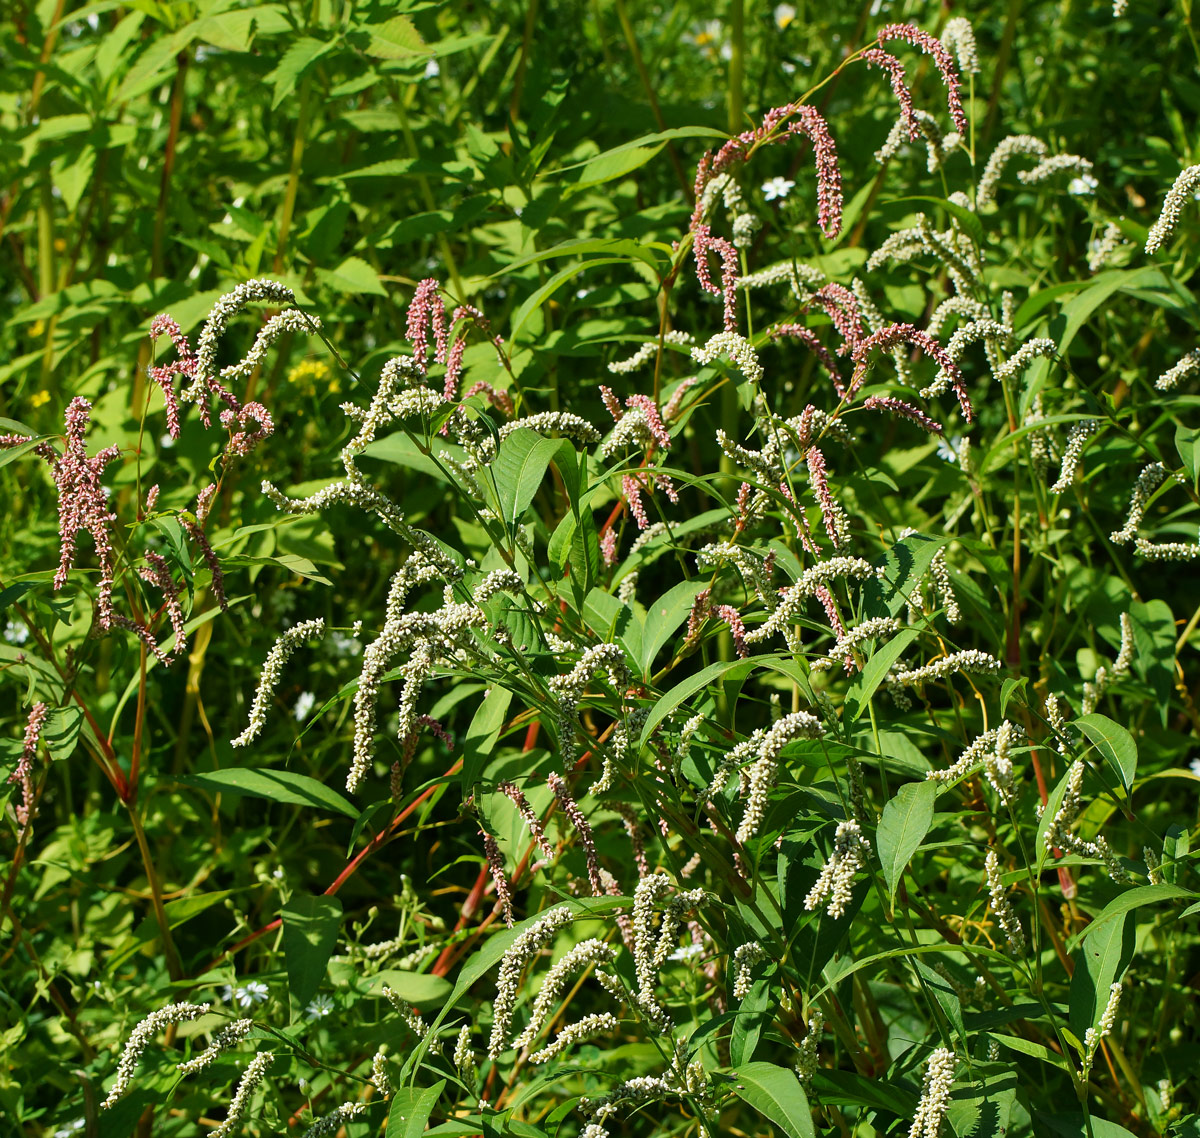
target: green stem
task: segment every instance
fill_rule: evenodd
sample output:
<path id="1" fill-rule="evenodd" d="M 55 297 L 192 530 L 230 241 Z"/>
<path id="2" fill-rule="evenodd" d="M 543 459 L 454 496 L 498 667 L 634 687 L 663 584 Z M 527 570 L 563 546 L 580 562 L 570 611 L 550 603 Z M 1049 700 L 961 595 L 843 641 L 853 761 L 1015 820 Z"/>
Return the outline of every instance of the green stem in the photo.
<path id="1" fill-rule="evenodd" d="M 296 201 L 309 120 L 311 79 L 307 75 L 301 82 L 296 127 L 292 148 L 289 175 L 279 221 L 279 229 L 273 268 L 275 275 L 282 273 L 290 228 Z"/>
<path id="2" fill-rule="evenodd" d="M 143 825 L 135 802 L 131 801 L 127 803 L 130 820 L 132 824 L 150 889 L 155 916 L 162 937 L 168 972 L 173 981 L 184 979 L 184 972 L 172 938 L 163 900 L 161 883 L 156 872 Z"/>

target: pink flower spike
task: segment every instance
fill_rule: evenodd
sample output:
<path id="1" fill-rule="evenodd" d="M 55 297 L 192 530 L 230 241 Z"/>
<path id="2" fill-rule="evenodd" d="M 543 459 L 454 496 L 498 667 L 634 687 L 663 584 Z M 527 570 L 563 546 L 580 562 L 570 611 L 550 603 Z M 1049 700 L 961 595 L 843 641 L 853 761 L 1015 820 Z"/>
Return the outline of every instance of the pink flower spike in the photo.
<path id="1" fill-rule="evenodd" d="M 486 394 L 491 405 L 502 412 L 507 418 L 512 418 L 515 413 L 515 409 L 510 394 L 505 390 L 496 391 L 491 384 L 486 381 L 480 380 L 473 384 L 463 395 L 463 401 L 476 394 L 482 392 Z"/>
<path id="2" fill-rule="evenodd" d="M 956 129 L 964 138 L 968 133 L 968 124 L 961 103 L 959 91 L 961 81 L 956 67 L 950 54 L 942 43 L 929 33 L 910 24 L 890 24 L 879 30 L 878 39 L 881 44 L 898 39 L 920 48 L 933 58 L 935 64 L 941 74 L 946 87 L 948 108 Z"/>
<path id="3" fill-rule="evenodd" d="M 480 833 L 483 838 L 485 853 L 495 888 L 497 900 L 502 910 L 507 927 L 511 928 L 513 924 L 511 889 L 505 873 L 503 857 L 493 836 L 481 830 Z"/>
<path id="4" fill-rule="evenodd" d="M 211 483 L 203 488 L 198 494 L 196 503 L 195 512 L 198 524 L 202 526 L 206 523 L 217 488 L 217 483 Z"/>
<path id="5" fill-rule="evenodd" d="M 144 555 L 149 567 L 140 570 L 141 577 L 149 583 L 155 584 L 163 595 L 175 639 L 174 647 L 167 660 L 172 661 L 178 657 L 186 646 L 186 638 L 183 615 L 179 600 L 178 590 L 167 562 L 162 556 L 152 551 L 146 551 Z"/>
<path id="6" fill-rule="evenodd" d="M 637 523 L 639 530 L 645 530 L 650 523 L 641 499 L 642 486 L 636 476 L 625 474 L 622 478 L 622 492 Z"/>
<path id="7" fill-rule="evenodd" d="M 439 293 L 439 287 L 436 278 L 427 278 L 418 284 L 407 313 L 406 337 L 412 346 L 414 359 L 419 370 L 424 374 L 427 370 L 428 331 L 432 322 L 435 338 L 435 362 L 444 362 L 446 355 L 447 324 L 445 309 Z"/>
<path id="8" fill-rule="evenodd" d="M 813 301 L 821 306 L 828 315 L 842 338 L 843 343 L 837 350 L 838 355 L 852 353 L 865 334 L 859 303 L 857 299 L 850 290 L 837 283 L 829 283 L 821 288 L 813 297 Z"/>
<path id="9" fill-rule="evenodd" d="M 8 783 L 19 783 L 22 791 L 22 802 L 14 808 L 18 824 L 23 827 L 30 821 L 34 794 L 32 779 L 32 766 L 43 727 L 48 714 L 48 706 L 43 702 L 36 702 L 31 709 L 25 727 L 22 753 L 15 768 L 8 778 Z"/>
<path id="10" fill-rule="evenodd" d="M 711 602 L 711 588 L 706 588 L 699 593 L 694 600 L 689 615 L 686 637 L 686 641 L 692 641 L 697 638 L 712 609 Z"/>
<path id="11" fill-rule="evenodd" d="M 915 116 L 912 96 L 907 84 L 904 66 L 895 56 L 878 48 L 863 51 L 862 57 L 869 66 L 878 67 L 888 72 L 892 88 L 900 108 L 901 116 L 911 141 L 917 141 L 922 135 Z"/>
<path id="12" fill-rule="evenodd" d="M 820 601 L 825 610 L 827 618 L 836 637 L 840 639 L 845 636 L 846 631 L 837 609 L 836 603 L 832 594 L 826 586 L 822 585 L 814 589 L 814 594 Z M 848 653 L 844 660 L 845 671 L 850 671 L 853 664 L 853 657 Z"/>
<path id="13" fill-rule="evenodd" d="M 218 558 L 201 526 L 184 519 L 183 524 L 189 535 L 199 548 L 210 571 L 212 592 L 222 611 L 228 612 L 229 608 L 224 587 L 223 571 Z M 197 512 L 198 517 L 200 512 L 198 507 Z"/>
<path id="14" fill-rule="evenodd" d="M 928 432 L 940 435 L 944 432 L 942 425 L 911 404 L 895 398 L 880 396 L 869 396 L 864 401 L 863 406 L 869 409 L 881 409 L 908 419 L 916 423 Z"/>
<path id="15" fill-rule="evenodd" d="M 806 327 L 798 324 L 785 324 L 777 327 L 770 333 L 771 339 L 778 340 L 785 337 L 799 340 L 813 353 L 831 376 L 839 398 L 844 396 L 845 388 L 840 376 L 836 362 L 815 333 Z"/>
<path id="16" fill-rule="evenodd" d="M 671 439 L 664 425 L 657 406 L 652 398 L 643 394 L 634 394 L 626 398 L 626 407 L 633 409 L 640 409 L 644 413 L 650 433 L 663 449 L 670 449 Z"/>
<path id="17" fill-rule="evenodd" d="M 65 416 L 64 454 L 54 460 L 52 472 L 59 496 L 60 563 L 54 579 L 54 589 L 62 588 L 74 563 L 76 541 L 79 533 L 85 529 L 92 537 L 100 567 L 99 594 L 97 604 L 97 621 L 100 629 L 108 629 L 112 622 L 112 597 L 115 562 L 109 529 L 116 516 L 109 511 L 100 478 L 102 470 L 119 456 L 119 447 L 105 447 L 93 457 L 88 457 L 84 439 L 92 404 L 86 399 L 76 396 L 68 407 Z"/>
<path id="18" fill-rule="evenodd" d="M 456 401 L 466 343 L 465 333 L 460 333 L 455 339 L 446 358 L 446 370 L 444 380 L 443 398 L 448 402 Z"/>
<path id="19" fill-rule="evenodd" d="M 664 407 L 662 416 L 664 420 L 673 420 L 678 412 L 684 395 L 696 382 L 696 376 L 691 376 L 681 381 Z"/>
<path id="20" fill-rule="evenodd" d="M 727 332 L 736 331 L 736 286 L 739 278 L 737 252 L 726 239 L 712 237 L 709 225 L 700 225 L 695 228 L 693 249 L 698 281 L 703 289 L 713 295 L 722 295 L 724 300 L 724 327 Z M 719 288 L 712 281 L 707 257 L 710 252 L 720 255 L 722 263 L 722 283 Z"/>
<path id="21" fill-rule="evenodd" d="M 730 627 L 736 652 L 739 658 L 746 658 L 748 654 L 748 649 L 745 638 L 746 634 L 745 626 L 737 609 L 729 605 L 719 605 L 714 610 L 715 614 Z"/>
<path id="22" fill-rule="evenodd" d="M 274 426 L 271 415 L 261 403 L 249 402 L 235 414 L 231 409 L 221 413 L 221 423 L 231 430 L 236 422 L 239 429 L 232 436 L 228 445 L 229 454 L 244 456 L 249 454 L 257 443 L 273 434 Z M 255 425 L 251 428 L 247 428 L 250 423 Z"/>
<path id="23" fill-rule="evenodd" d="M 157 483 L 151 487 L 147 493 L 145 509 L 147 514 L 152 513 L 155 508 L 159 494 L 160 488 Z"/>
<path id="24" fill-rule="evenodd" d="M 150 367 L 147 374 L 163 393 L 170 437 L 177 440 L 180 436 L 179 404 L 174 387 L 174 377 L 178 374 L 189 380 L 194 376 L 197 364 L 188 340 L 183 334 L 177 322 L 170 315 L 162 314 L 155 317 L 151 323 L 150 334 L 152 340 L 157 340 L 160 335 L 168 334 L 176 349 L 178 359 L 170 364 Z"/>
<path id="25" fill-rule="evenodd" d="M 826 121 L 814 107 L 802 105 L 788 111 L 798 116 L 798 121 L 789 123 L 787 130 L 793 134 L 801 133 L 807 136 L 813 147 L 817 178 L 818 222 L 825 237 L 832 240 L 841 231 L 843 202 L 840 168 L 836 147 Z M 768 123 L 764 119 L 764 129 Z"/>
<path id="26" fill-rule="evenodd" d="M 839 548 L 844 542 L 844 525 L 841 516 L 828 485 L 827 474 L 823 453 L 814 445 L 806 452 L 806 460 L 813 490 L 821 509 L 826 530 L 835 548 Z"/>
<path id="27" fill-rule="evenodd" d="M 662 473 L 653 474 L 655 487 L 663 491 L 671 503 L 676 504 L 679 502 L 679 495 L 670 476 Z"/>
<path id="28" fill-rule="evenodd" d="M 791 505 L 793 510 L 792 517 L 797 536 L 805 550 L 811 554 L 819 557 L 819 551 L 812 537 L 807 518 L 801 508 L 797 505 L 791 490 L 786 481 L 781 481 L 779 485 L 781 493 Z"/>
<path id="29" fill-rule="evenodd" d="M 547 839 L 541 821 L 530 805 L 524 793 L 515 785 L 508 781 L 502 781 L 497 788 L 508 797 L 514 804 L 538 846 L 549 859 L 555 856 L 554 848 Z"/>
<path id="30" fill-rule="evenodd" d="M 415 722 L 418 727 L 424 727 L 448 749 L 453 751 L 455 747 L 454 737 L 447 732 L 443 724 L 434 717 L 424 714 L 417 717 Z"/>
<path id="31" fill-rule="evenodd" d="M 624 415 L 617 398 L 611 389 L 605 385 L 599 385 L 602 401 L 615 422 L 619 422 Z"/>
<path id="32" fill-rule="evenodd" d="M 617 557 L 617 538 L 615 530 L 610 527 L 604 534 L 600 541 L 600 546 L 605 566 L 610 567 L 615 564 Z"/>
<path id="33" fill-rule="evenodd" d="M 927 333 L 905 323 L 896 323 L 881 329 L 861 341 L 853 353 L 855 368 L 849 393 L 852 399 L 865 379 L 870 354 L 877 349 L 887 350 L 903 342 L 911 343 L 921 348 L 925 353 L 936 361 L 949 379 L 959 401 L 965 421 L 969 423 L 973 421 L 974 414 L 960 369 L 939 342 Z"/>
<path id="34" fill-rule="evenodd" d="M 563 779 L 556 773 L 551 773 L 548 777 L 548 782 L 557 800 L 578 834 L 580 842 L 584 849 L 589 881 L 594 896 L 602 896 L 604 892 L 592 829 L 587 819 L 571 795 Z"/>

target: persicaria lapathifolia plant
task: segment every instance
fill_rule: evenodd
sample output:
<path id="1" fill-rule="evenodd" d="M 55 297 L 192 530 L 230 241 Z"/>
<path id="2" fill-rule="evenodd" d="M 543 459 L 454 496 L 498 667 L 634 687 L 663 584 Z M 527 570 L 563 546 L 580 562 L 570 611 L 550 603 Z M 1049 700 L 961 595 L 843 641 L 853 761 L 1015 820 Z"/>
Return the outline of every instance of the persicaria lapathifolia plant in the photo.
<path id="1" fill-rule="evenodd" d="M 202 972 L 174 959 L 171 980 L 100 1078 L 106 1111 L 130 1102 L 143 1071 L 163 1102 L 220 1069 L 229 1088 L 216 1133 L 288 1123 L 311 1135 L 382 1126 L 407 1133 L 617 1136 L 643 1124 L 684 1136 L 728 1133 L 969 1135 L 1167 1133 L 1170 1092 L 1185 1078 L 1140 1031 L 1153 1002 L 1125 980 L 1136 950 L 1184 970 L 1178 934 L 1155 914 L 1188 915 L 1187 832 L 1157 782 L 1195 779 L 1185 760 L 1200 721 L 1182 656 L 1200 616 L 1180 609 L 1181 563 L 1200 557 L 1195 430 L 1173 420 L 1200 365 L 1196 350 L 1149 376 L 1127 367 L 1114 394 L 1071 352 L 1092 286 L 1182 309 L 1182 284 L 1150 265 L 1120 276 L 1107 260 L 1136 254 L 1127 220 L 1099 216 L 1085 279 L 1047 297 L 1034 268 L 1008 265 L 1001 240 L 1014 200 L 1073 210 L 1100 185 L 1093 161 L 1016 133 L 977 156 L 986 105 L 963 91 L 981 69 L 970 24 L 956 17 L 940 39 L 910 24 L 888 24 L 836 69 L 889 85 L 887 118 L 849 122 L 821 84 L 701 156 L 675 241 L 603 246 L 639 268 L 642 334 L 564 399 L 564 363 L 518 333 L 553 296 L 556 278 L 514 309 L 508 337 L 496 293 L 451 297 L 436 276 L 417 281 L 396 339 L 346 379 L 337 471 L 254 470 L 261 528 L 300 522 L 370 543 L 375 592 L 303 593 L 229 701 L 239 723 L 211 745 L 215 769 L 187 784 L 353 817 L 349 846 L 310 860 L 306 880 L 243 918 Z M 240 362 L 219 367 L 218 341 L 249 302 L 293 306 L 284 285 L 253 280 L 217 302 L 193 351 L 176 322 L 158 317 L 175 357 L 150 371 L 174 439 L 188 403 L 229 433 L 195 504 L 138 490 L 126 531 L 102 482 L 121 448 L 87 449 L 88 401 L 71 403 L 63 440 L 13 434 L 47 462 L 61 501 L 61 590 L 88 534 L 97 560 L 95 629 L 134 631 L 142 670 L 178 656 L 197 617 L 230 604 L 207 526 L 276 424 L 250 382 L 271 348 L 307 331 L 344 355 L 346 339 L 294 306 L 270 314 Z M 137 785 L 63 668 L 30 715 L 16 772 L 22 844 L 36 813 L 48 726 L 72 701 L 83 709 L 98 763 L 128 805 Z M 358 871 L 383 848 L 429 847 L 431 897 L 453 894 L 452 926 L 406 877 L 392 902 L 370 896 Z M 754 188 L 770 160 L 809 160 L 816 176 L 781 225 Z M 1144 251 L 1166 250 L 1195 181 L 1193 166 L 1170 191 Z M 868 137 L 873 173 L 852 186 L 846 140 Z M 172 914 L 146 851 L 158 933 L 169 946 Z M 339 789 L 292 768 L 316 746 Z M 937 175 L 940 193 L 892 195 L 897 180 Z M 146 1058 L 168 1049 L 177 1085 Z M 192 986 L 212 988 L 212 1004 L 184 1002 Z"/>

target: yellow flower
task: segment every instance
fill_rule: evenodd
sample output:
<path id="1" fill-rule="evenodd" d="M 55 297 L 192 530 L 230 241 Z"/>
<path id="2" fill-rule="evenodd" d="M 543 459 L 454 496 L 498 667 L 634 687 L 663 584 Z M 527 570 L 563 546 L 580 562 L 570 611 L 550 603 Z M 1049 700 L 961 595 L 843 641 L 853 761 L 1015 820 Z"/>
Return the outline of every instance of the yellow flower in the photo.
<path id="1" fill-rule="evenodd" d="M 314 394 L 319 383 L 325 383 L 328 391 L 337 391 L 340 385 L 336 379 L 331 377 L 330 369 L 324 362 L 315 360 L 304 360 L 290 370 L 287 377 L 289 383 L 296 385 L 305 394 Z"/>
<path id="2" fill-rule="evenodd" d="M 37 392 L 30 397 L 30 406 L 36 409 L 43 406 L 50 401 L 51 396 L 48 390 L 43 389 Z"/>
<path id="3" fill-rule="evenodd" d="M 792 4 L 782 3 L 776 6 L 773 13 L 776 24 L 781 30 L 786 29 L 789 24 L 795 20 L 796 16 L 796 9 Z"/>

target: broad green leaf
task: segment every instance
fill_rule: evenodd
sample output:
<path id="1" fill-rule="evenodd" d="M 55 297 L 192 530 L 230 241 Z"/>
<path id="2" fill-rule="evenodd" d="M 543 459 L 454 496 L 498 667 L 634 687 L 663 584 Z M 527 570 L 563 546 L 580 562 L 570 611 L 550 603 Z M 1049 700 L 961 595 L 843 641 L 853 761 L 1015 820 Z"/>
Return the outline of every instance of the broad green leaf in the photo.
<path id="1" fill-rule="evenodd" d="M 362 258 L 355 256 L 345 258 L 334 270 L 317 270 L 318 274 L 330 287 L 343 294 L 365 294 L 386 296 L 387 292 L 374 269 Z"/>
<path id="2" fill-rule="evenodd" d="M 44 441 L 40 436 L 34 435 L 28 441 L 0 450 L 0 468 L 31 453 Z"/>
<path id="3" fill-rule="evenodd" d="M 1035 1111 L 1033 1115 L 1035 1138 L 1136 1138 L 1133 1133 L 1119 1124 L 1094 1116 L 1087 1118 L 1082 1114 L 1056 1111 L 1052 1113 Z"/>
<path id="4" fill-rule="evenodd" d="M 883 569 L 883 578 L 868 580 L 863 589 L 864 617 L 895 616 L 903 608 L 925 574 L 938 550 L 948 542 L 948 538 L 934 538 L 918 533 L 898 540 L 875 565 Z"/>
<path id="5" fill-rule="evenodd" d="M 920 635 L 920 628 L 903 628 L 899 633 L 876 650 L 848 687 L 844 702 L 843 722 L 848 726 L 857 720 L 892 667 L 903 653 Z"/>
<path id="6" fill-rule="evenodd" d="M 502 730 L 512 698 L 512 691 L 495 683 L 476 710 L 463 740 L 463 757 L 462 780 L 464 798 L 473 792 L 493 752 Z"/>
<path id="7" fill-rule="evenodd" d="M 572 191 L 587 188 L 623 177 L 650 161 L 661 151 L 663 144 L 621 149 L 600 155 L 590 161 L 582 168 L 577 179 L 568 187 Z"/>
<path id="8" fill-rule="evenodd" d="M 1064 354 L 1079 331 L 1095 311 L 1099 308 L 1115 293 L 1124 289 L 1151 286 L 1168 287 L 1163 271 L 1156 266 L 1146 266 L 1135 269 L 1107 271 L 1097 274 L 1082 292 L 1063 306 L 1062 314 L 1066 319 L 1066 325 L 1058 341 L 1059 354 Z"/>
<path id="9" fill-rule="evenodd" d="M 377 994 L 385 984 L 402 1000 L 425 1011 L 441 1005 L 452 990 L 450 982 L 442 977 L 426 973 L 418 973 L 393 969 L 386 969 L 371 976 L 368 987 Z"/>
<path id="10" fill-rule="evenodd" d="M 394 60 L 411 60 L 428 57 L 432 50 L 427 46 L 410 18 L 399 14 L 382 23 L 364 26 L 370 34 L 370 41 L 365 52 L 373 57 Z"/>
<path id="11" fill-rule="evenodd" d="M 780 985 L 776 966 L 770 966 L 767 975 L 761 976 L 752 983 L 750 990 L 737 1006 L 730 1041 L 730 1063 L 739 1069 L 752 1060 L 763 1033 L 778 1013 Z"/>
<path id="12" fill-rule="evenodd" d="M 730 673 L 748 675 L 755 665 L 754 659 L 718 661 L 679 683 L 658 700 L 645 723 L 639 741 L 639 747 L 646 745 L 655 730 L 676 708 L 692 695 Z"/>
<path id="13" fill-rule="evenodd" d="M 1068 767 L 1055 787 L 1048 795 L 1048 799 L 1040 817 L 1034 848 L 1037 856 L 1037 874 L 1039 877 L 1050 852 L 1045 840 L 1051 823 L 1061 807 L 1065 794 L 1070 773 Z"/>
<path id="14" fill-rule="evenodd" d="M 406 1086 L 398 1088 L 393 1095 L 389 1108 L 385 1138 L 420 1138 L 424 1132 L 430 1116 L 446 1083 L 444 1078 L 425 1090 Z"/>
<path id="15" fill-rule="evenodd" d="M 890 896 L 894 899 L 897 886 L 912 857 L 927 834 L 932 823 L 938 786 L 932 781 L 905 784 L 885 806 L 877 829 L 876 844 Z"/>
<path id="16" fill-rule="evenodd" d="M 282 943 L 287 971 L 292 1021 L 299 1016 L 317 991 L 324 978 L 329 959 L 336 944 L 343 907 L 337 897 L 301 895 L 294 896 L 282 909 Z"/>
<path id="17" fill-rule="evenodd" d="M 302 37 L 290 45 L 274 70 L 265 78 L 273 82 L 273 95 L 271 109 L 276 109 L 286 99 L 294 93 L 298 84 L 305 73 L 314 63 L 331 50 L 334 45 L 330 42 L 324 42 L 311 37 Z"/>
<path id="18" fill-rule="evenodd" d="M 1175 883 L 1184 867 L 1180 864 L 1188 857 L 1190 845 L 1189 827 L 1173 822 L 1165 831 L 1163 843 L 1162 864 L 1164 876 L 1168 882 Z"/>
<path id="19" fill-rule="evenodd" d="M 204 773 L 177 776 L 177 782 L 211 791 L 272 800 L 276 802 L 309 806 L 338 812 L 356 820 L 359 812 L 346 798 L 317 780 L 305 775 L 285 770 L 233 768 Z"/>
<path id="20" fill-rule="evenodd" d="M 1126 909 L 1105 922 L 1085 943 L 1078 944 L 1071 955 L 1074 962 L 1069 994 L 1070 1024 L 1077 1037 L 1082 1040 L 1087 1029 L 1096 1025 L 1109 997 L 1110 986 L 1121 978 L 1134 953 L 1135 925 L 1129 918 L 1130 910 Z"/>
<path id="21" fill-rule="evenodd" d="M 792 1070 L 766 1062 L 753 1062 L 740 1066 L 736 1073 L 735 1091 L 740 1098 L 792 1138 L 816 1138 L 808 1100 L 803 1088 Z"/>
<path id="22" fill-rule="evenodd" d="M 1075 725 L 1079 727 L 1111 766 L 1128 795 L 1133 785 L 1138 761 L 1137 747 L 1132 735 L 1123 727 L 1106 717 L 1097 713 L 1092 713 L 1076 719 Z"/>
<path id="23" fill-rule="evenodd" d="M 957 1034 L 964 1048 L 969 1044 L 964 1023 L 961 1002 L 957 994 L 946 978 L 928 966 L 918 958 L 914 958 L 912 964 L 921 977 L 926 991 L 931 993 Z"/>
<path id="24" fill-rule="evenodd" d="M 112 77 L 118 66 L 127 60 L 130 44 L 136 36 L 145 17 L 144 12 L 130 11 L 118 23 L 104 38 L 97 50 L 94 62 L 97 72 L 106 83 Z"/>
<path id="25" fill-rule="evenodd" d="M 1017 1035 L 985 1032 L 987 1038 L 1006 1048 L 1039 1060 L 1061 1071 L 1071 1070 L 1069 1059 L 1041 1044 Z"/>
<path id="26" fill-rule="evenodd" d="M 1168 287 L 1167 279 L 1157 266 L 1144 266 L 1136 269 L 1101 272 L 1092 278 L 1085 288 L 1063 305 L 1060 315 L 1052 322 L 1049 334 L 1057 342 L 1059 355 L 1066 356 L 1069 347 L 1076 335 L 1097 309 L 1104 305 L 1118 291 L 1151 286 Z M 1028 378 L 1022 390 L 1019 416 L 1023 421 L 1034 399 L 1043 386 L 1051 364 L 1046 358 L 1036 359 L 1027 374 Z M 1018 312 L 1015 322 L 1019 325 L 1026 319 L 1025 312 Z"/>
<path id="27" fill-rule="evenodd" d="M 77 211 L 81 198 L 92 182 L 92 176 L 96 160 L 96 150 L 91 146 L 84 146 L 72 158 L 69 162 L 55 162 L 52 166 L 53 183 L 60 192 L 69 212 L 73 214 Z"/>
<path id="28" fill-rule="evenodd" d="M 660 598 L 647 606 L 647 616 L 639 665 L 644 676 L 648 674 L 658 653 L 683 622 L 688 618 L 696 598 L 706 587 L 705 583 L 696 579 L 679 582 Z"/>
<path id="29" fill-rule="evenodd" d="M 70 758 L 74 752 L 84 720 L 83 709 L 73 705 L 53 709 L 49 714 L 42 731 L 41 740 L 48 752 L 52 761 L 58 761 Z"/>
<path id="30" fill-rule="evenodd" d="M 868 1078 L 855 1072 L 835 1069 L 818 1068 L 813 1077 L 813 1088 L 818 1092 L 821 1102 L 839 1106 L 850 1105 L 886 1111 L 900 1118 L 911 1119 L 918 1105 L 919 1096 L 906 1088 L 894 1086 L 879 1078 Z"/>
<path id="31" fill-rule="evenodd" d="M 1183 465 L 1191 477 L 1194 490 L 1200 489 L 1200 464 L 1198 464 L 1198 442 L 1200 442 L 1200 428 L 1191 428 L 1179 423 L 1176 428 L 1174 442 Z"/>
<path id="32" fill-rule="evenodd" d="M 1000 704 L 1000 717 L 1005 716 L 1009 702 L 1015 697 L 1020 697 L 1019 706 L 1025 706 L 1025 690 L 1029 677 L 1021 677 L 1009 677 L 1005 679 L 1001 689 Z"/>
<path id="33" fill-rule="evenodd" d="M 1198 896 L 1195 892 L 1171 884 L 1161 883 L 1137 887 L 1124 891 L 1106 905 L 1090 924 L 1081 931 L 1076 940 L 1077 944 L 1092 936 L 1108 922 L 1135 909 L 1172 900 L 1192 899 Z"/>
<path id="34" fill-rule="evenodd" d="M 620 145 L 591 158 L 559 167 L 547 173 L 546 177 L 554 177 L 566 172 L 586 167 L 599 160 L 631 150 L 637 150 L 679 138 L 725 139 L 729 136 L 713 128 L 691 126 L 669 129 L 640 137 Z"/>
<path id="35" fill-rule="evenodd" d="M 168 928 L 175 929 L 232 895 L 233 890 L 220 890 L 166 902 L 164 907 Z M 139 923 L 134 932 L 109 953 L 105 963 L 106 970 L 113 972 L 145 946 L 157 940 L 160 935 L 160 928 L 154 914 L 150 913 Z"/>
<path id="36" fill-rule="evenodd" d="M 584 511 L 570 533 L 569 556 L 569 567 L 571 588 L 576 601 L 577 610 L 582 609 L 584 599 L 593 591 L 602 574 L 602 555 L 595 523 L 590 512 Z"/>
<path id="37" fill-rule="evenodd" d="M 532 315 L 557 291 L 589 270 L 603 265 L 626 262 L 629 258 L 621 257 L 603 257 L 568 266 L 560 270 L 531 294 L 514 313 L 511 322 L 511 339 L 515 341 Z"/>
<path id="38" fill-rule="evenodd" d="M 1175 642 L 1175 624 L 1170 606 L 1162 600 L 1155 599 L 1147 602 L 1134 602 L 1129 609 L 1135 648 L 1134 665 L 1137 672 L 1156 693 L 1161 723 L 1166 726 L 1170 701 L 1174 688 Z"/>
<path id="39" fill-rule="evenodd" d="M 551 461 L 560 450 L 561 440 L 545 438 L 532 430 L 522 427 L 514 431 L 503 440 L 496 457 L 489 468 L 498 492 L 501 510 L 500 517 L 510 532 L 514 530 L 539 489 Z"/>

